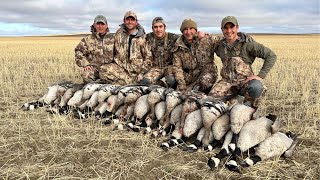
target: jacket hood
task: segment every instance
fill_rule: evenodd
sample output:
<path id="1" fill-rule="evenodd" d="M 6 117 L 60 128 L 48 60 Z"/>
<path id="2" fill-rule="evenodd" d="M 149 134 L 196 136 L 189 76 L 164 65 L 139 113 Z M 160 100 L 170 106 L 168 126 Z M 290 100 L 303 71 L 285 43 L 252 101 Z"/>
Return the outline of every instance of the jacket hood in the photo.
<path id="1" fill-rule="evenodd" d="M 246 34 L 243 32 L 238 32 L 238 36 L 240 37 L 240 41 L 243 42 L 253 42 L 254 40 L 252 37 L 247 34 Z"/>

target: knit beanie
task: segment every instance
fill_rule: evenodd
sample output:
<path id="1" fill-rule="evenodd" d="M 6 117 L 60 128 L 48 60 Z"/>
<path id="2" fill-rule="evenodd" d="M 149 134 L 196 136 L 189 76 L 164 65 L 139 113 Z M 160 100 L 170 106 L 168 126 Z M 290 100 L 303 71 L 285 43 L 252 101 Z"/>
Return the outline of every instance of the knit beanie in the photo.
<path id="1" fill-rule="evenodd" d="M 183 30 L 186 28 L 193 28 L 197 30 L 197 26 L 196 22 L 191 19 L 185 19 L 182 23 L 180 29 L 180 30 L 183 34 Z"/>

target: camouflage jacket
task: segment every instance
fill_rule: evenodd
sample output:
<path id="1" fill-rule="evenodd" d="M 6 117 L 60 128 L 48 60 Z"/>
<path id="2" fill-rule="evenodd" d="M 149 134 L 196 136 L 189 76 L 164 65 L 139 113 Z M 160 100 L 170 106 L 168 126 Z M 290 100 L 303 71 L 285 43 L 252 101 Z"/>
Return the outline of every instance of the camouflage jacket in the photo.
<path id="1" fill-rule="evenodd" d="M 150 46 L 150 50 L 151 48 L 153 58 L 154 66 L 160 68 L 158 69 L 163 70 L 163 68 L 169 66 L 167 65 L 172 65 L 172 61 L 173 55 L 172 50 L 176 41 L 179 37 L 180 36 L 172 33 L 166 33 L 164 38 L 162 38 L 160 39 L 155 36 L 153 32 L 147 34 L 146 39 L 148 46 Z"/>
<path id="2" fill-rule="evenodd" d="M 134 79 L 140 74 L 142 75 L 148 71 L 152 67 L 153 63 L 152 54 L 150 48 L 146 44 L 146 37 L 145 32 L 142 26 L 138 24 L 138 31 L 136 35 L 128 35 L 128 34 L 123 23 L 115 34 L 115 55 L 114 59 L 117 64 L 122 68 Z M 131 44 L 130 42 L 131 38 Z"/>
<path id="3" fill-rule="evenodd" d="M 214 61 L 214 50 L 216 46 L 212 46 L 212 42 L 214 45 L 220 39 L 215 37 L 208 38 L 204 38 L 200 41 L 196 35 L 193 42 L 189 49 L 184 42 L 184 38 L 182 35 L 176 42 L 175 47 L 173 50 L 173 59 L 174 71 L 175 77 L 178 83 L 178 89 L 183 91 L 187 89 L 187 87 L 193 83 L 197 83 L 196 81 L 203 76 L 208 73 L 213 74 L 214 77 L 217 77 L 217 67 Z"/>
<path id="4" fill-rule="evenodd" d="M 96 31 L 92 31 L 92 34 L 87 36 L 82 39 L 75 49 L 75 58 L 76 64 L 80 67 L 84 67 L 90 65 L 91 65 L 99 69 L 101 65 L 112 62 L 114 57 L 114 35 L 108 32 L 103 36 L 101 37 Z"/>
<path id="5" fill-rule="evenodd" d="M 265 78 L 268 73 L 275 63 L 276 59 L 277 59 L 276 54 L 271 50 L 263 45 L 256 42 L 249 36 L 243 33 L 239 32 L 238 34 L 239 38 L 234 44 L 231 48 L 225 39 L 225 37 L 221 42 L 220 40 L 219 44 L 215 50 L 215 53 L 221 58 L 222 62 L 222 63 L 227 62 L 227 59 L 233 57 L 241 57 L 242 60 L 247 64 L 251 66 L 254 61 L 256 57 L 264 59 L 264 62 L 262 67 L 259 73 L 258 72 L 258 77 Z"/>

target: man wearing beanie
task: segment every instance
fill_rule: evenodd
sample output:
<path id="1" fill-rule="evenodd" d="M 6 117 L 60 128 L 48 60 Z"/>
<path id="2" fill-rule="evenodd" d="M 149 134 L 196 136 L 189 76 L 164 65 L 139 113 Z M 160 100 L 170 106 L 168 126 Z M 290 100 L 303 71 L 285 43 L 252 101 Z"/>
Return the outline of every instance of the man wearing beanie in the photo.
<path id="1" fill-rule="evenodd" d="M 238 32 L 239 26 L 237 19 L 233 16 L 226 16 L 221 23 L 221 28 L 224 38 L 218 43 L 218 47 L 214 50 L 218 57 L 219 56 L 222 61 L 223 66 L 221 70 L 222 79 L 213 87 L 209 95 L 222 98 L 229 97 L 233 95 L 241 95 L 244 99 L 244 103 L 256 109 L 266 87 L 262 83 L 262 81 L 267 75 L 275 63 L 277 57 L 273 51 L 263 45 L 256 42 L 249 36 L 244 33 Z M 257 75 L 254 75 L 251 67 L 256 57 L 260 58 L 264 60 L 262 67 Z"/>
<path id="2" fill-rule="evenodd" d="M 217 79 L 217 68 L 214 62 L 214 54 L 209 52 L 213 52 L 214 47 L 210 47 L 208 42 L 208 38 L 204 38 L 200 40 L 197 35 L 197 26 L 196 22 L 191 19 L 186 19 L 182 22 L 180 30 L 183 34 L 177 41 L 173 50 L 173 55 L 174 75 L 177 81 L 178 85 L 178 90 L 183 91 L 187 91 L 193 89 L 199 90 L 203 92 L 208 93 L 213 85 Z M 214 39 L 216 43 L 219 39 L 218 37 Z"/>
<path id="3" fill-rule="evenodd" d="M 108 27 L 107 20 L 104 15 L 99 15 L 95 17 L 92 27 L 91 25 L 91 35 L 84 37 L 76 47 L 75 50 L 75 59 L 76 63 L 81 69 L 81 75 L 83 79 L 84 83 L 86 83 L 98 80 L 100 77 L 99 72 L 102 70 L 100 69 L 102 65 L 110 63 L 113 61 L 113 57 L 114 51 L 113 52 L 114 37 L 109 31 Z"/>
<path id="4" fill-rule="evenodd" d="M 146 44 L 145 36 L 145 32 L 142 26 L 138 22 L 136 13 L 132 11 L 129 11 L 125 13 L 123 20 L 123 24 L 121 24 L 119 29 L 115 32 L 114 55 L 114 63 L 105 66 L 101 68 L 103 71 L 101 77 L 105 80 L 114 82 L 114 84 L 123 85 L 135 83 L 141 83 L 144 74 L 151 68 L 153 61 L 151 51 Z"/>
<path id="5" fill-rule="evenodd" d="M 159 80 L 165 76 L 165 82 L 168 87 L 175 88 L 176 84 L 175 79 L 173 75 L 172 56 L 173 58 L 172 50 L 176 41 L 180 36 L 166 31 L 166 25 L 164 19 L 161 17 L 155 17 L 152 22 L 152 32 L 147 34 L 146 39 L 148 45 L 151 49 L 154 63 L 153 64 L 153 68 L 150 69 L 148 73 L 144 75 L 144 81 L 148 82 L 151 84 L 161 84 L 162 81 Z"/>

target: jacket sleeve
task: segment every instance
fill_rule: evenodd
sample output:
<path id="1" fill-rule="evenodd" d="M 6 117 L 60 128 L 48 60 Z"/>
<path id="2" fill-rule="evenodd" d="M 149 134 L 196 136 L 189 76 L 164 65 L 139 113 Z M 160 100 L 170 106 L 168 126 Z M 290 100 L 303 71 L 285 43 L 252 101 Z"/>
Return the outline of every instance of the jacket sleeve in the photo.
<path id="1" fill-rule="evenodd" d="M 224 39 L 224 36 L 218 36 L 212 35 L 208 35 L 207 40 L 210 45 L 211 46 L 216 47 L 219 42 L 223 39 Z M 207 38 L 203 38 L 204 40 Z"/>
<path id="2" fill-rule="evenodd" d="M 213 54 L 216 53 L 220 58 L 220 54 L 219 56 L 218 53 L 217 49 L 219 45 L 224 38 L 224 36 L 217 36 L 212 34 L 208 34 L 206 38 L 203 38 L 199 41 L 203 44 L 204 42 L 208 44 L 210 47 L 210 55 L 211 53 L 214 58 Z"/>
<path id="3" fill-rule="evenodd" d="M 183 67 L 182 58 L 180 57 L 179 56 L 175 51 L 173 54 L 173 69 L 174 73 L 178 86 L 178 90 L 182 91 L 186 90 L 186 84 L 184 76 Z"/>
<path id="4" fill-rule="evenodd" d="M 151 46 L 148 42 L 147 44 L 146 37 L 148 36 L 144 35 L 144 37 L 142 39 L 141 47 L 141 51 L 143 58 L 143 64 L 141 69 L 141 73 L 144 74 L 150 70 L 154 65 L 154 62 L 151 49 Z"/>
<path id="5" fill-rule="evenodd" d="M 263 79 L 265 78 L 271 69 L 274 65 L 276 61 L 277 57 L 275 53 L 270 49 L 262 44 L 255 42 L 251 42 L 250 44 L 252 45 L 246 47 L 250 48 L 248 50 L 251 56 L 261 58 L 265 61 L 264 62 L 260 71 L 257 75 Z"/>
<path id="6" fill-rule="evenodd" d="M 199 77 L 199 80 L 204 78 L 207 74 L 211 74 L 212 75 L 214 79 L 211 81 L 216 81 L 216 80 L 218 76 L 217 71 L 217 67 L 214 61 L 214 51 L 217 45 L 220 40 L 220 38 L 216 36 L 210 36 L 210 37 L 202 39 L 201 40 L 199 46 L 198 58 L 199 63 L 201 71 L 201 73 Z"/>
<path id="7" fill-rule="evenodd" d="M 86 38 L 83 38 L 77 46 L 76 45 L 75 52 L 75 58 L 76 64 L 80 67 L 84 67 L 90 65 L 90 63 L 87 58 L 87 57 L 89 53 L 88 46 L 86 40 Z"/>

